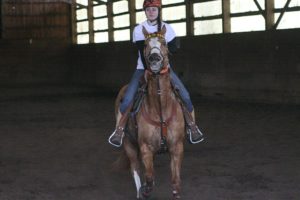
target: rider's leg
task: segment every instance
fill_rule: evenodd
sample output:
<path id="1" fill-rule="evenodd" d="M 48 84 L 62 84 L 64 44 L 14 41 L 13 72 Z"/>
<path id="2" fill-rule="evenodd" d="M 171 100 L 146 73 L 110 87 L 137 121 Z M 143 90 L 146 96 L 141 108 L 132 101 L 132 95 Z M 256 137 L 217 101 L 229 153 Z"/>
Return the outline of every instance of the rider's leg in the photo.
<path id="1" fill-rule="evenodd" d="M 195 143 L 201 142 L 204 138 L 202 133 L 199 129 L 195 122 L 194 108 L 193 107 L 190 96 L 187 90 L 181 81 L 172 69 L 170 69 L 170 71 L 171 81 L 173 85 L 178 92 L 182 101 L 183 101 L 183 111 L 187 127 L 187 131 L 189 138 L 190 142 L 194 144 Z"/>
<path id="2" fill-rule="evenodd" d="M 122 146 L 122 142 L 124 134 L 124 129 L 126 125 L 133 102 L 134 97 L 138 89 L 139 84 L 139 80 L 140 80 L 144 73 L 144 69 L 137 69 L 133 75 L 122 100 L 120 106 L 116 119 L 116 127 L 114 131 L 110 136 L 108 140 L 111 145 L 118 147 Z"/>

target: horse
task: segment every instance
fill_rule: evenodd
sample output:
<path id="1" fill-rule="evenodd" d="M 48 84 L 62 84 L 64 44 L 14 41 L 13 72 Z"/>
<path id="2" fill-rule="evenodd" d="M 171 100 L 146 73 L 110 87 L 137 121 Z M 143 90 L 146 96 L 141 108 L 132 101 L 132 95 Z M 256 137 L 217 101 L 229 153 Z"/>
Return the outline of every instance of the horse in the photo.
<path id="1" fill-rule="evenodd" d="M 167 149 L 170 156 L 170 161 L 172 188 L 172 199 L 180 199 L 181 183 L 181 168 L 184 151 L 185 125 L 184 117 L 180 103 L 177 99 L 171 84 L 167 44 L 164 37 L 166 32 L 165 26 L 163 26 L 160 32 L 153 34 L 149 34 L 143 26 L 143 32 L 145 36 L 145 42 L 144 55 L 147 67 L 145 71 L 145 79 L 147 83 L 147 88 L 146 93 L 140 105 L 140 108 L 135 117 L 135 120 L 129 120 L 128 123 L 129 128 L 126 129 L 124 138 L 123 147 L 126 156 L 129 160 L 130 167 L 137 191 L 137 199 L 147 199 L 151 194 L 154 184 L 154 160 L 155 156 L 162 148 Z M 119 104 L 127 87 L 123 87 L 118 94 L 115 104 L 116 115 L 119 107 Z M 144 180 L 142 185 L 141 179 Z M 134 142 L 131 138 L 135 138 Z"/>

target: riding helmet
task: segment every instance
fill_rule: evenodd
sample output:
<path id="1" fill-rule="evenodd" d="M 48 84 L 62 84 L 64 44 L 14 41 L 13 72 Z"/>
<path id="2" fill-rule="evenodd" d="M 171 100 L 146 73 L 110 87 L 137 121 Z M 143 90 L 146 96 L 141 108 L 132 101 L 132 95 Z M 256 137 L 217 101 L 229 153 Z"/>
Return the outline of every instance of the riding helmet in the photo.
<path id="1" fill-rule="evenodd" d="M 144 0 L 143 7 L 144 11 L 146 9 L 144 8 L 151 7 L 156 7 L 161 8 L 161 1 L 159 0 Z"/>

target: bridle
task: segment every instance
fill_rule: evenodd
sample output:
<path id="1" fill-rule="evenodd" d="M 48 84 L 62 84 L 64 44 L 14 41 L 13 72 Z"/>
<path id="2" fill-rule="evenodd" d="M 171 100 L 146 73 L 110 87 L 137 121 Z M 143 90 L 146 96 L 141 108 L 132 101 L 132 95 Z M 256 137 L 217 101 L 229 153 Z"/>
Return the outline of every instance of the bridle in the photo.
<path id="1" fill-rule="evenodd" d="M 161 49 L 156 46 L 152 47 L 149 48 L 147 53 L 146 51 L 147 47 L 147 44 L 151 38 L 155 38 L 156 37 L 161 40 L 164 40 L 160 42 L 162 46 L 166 46 L 165 38 L 164 39 L 164 35 L 160 33 L 152 33 L 150 34 L 145 35 L 145 40 L 144 55 L 147 65 L 147 70 L 146 68 L 147 73 L 154 74 L 163 74 L 169 71 L 168 68 L 168 66 L 163 66 L 165 62 L 166 56 Z M 161 59 L 160 67 L 159 70 L 154 72 L 149 65 L 151 61 L 150 60 L 153 53 L 150 53 L 154 51 L 152 50 L 156 50 L 158 55 Z M 167 46 L 166 49 L 166 55 L 168 52 Z"/>

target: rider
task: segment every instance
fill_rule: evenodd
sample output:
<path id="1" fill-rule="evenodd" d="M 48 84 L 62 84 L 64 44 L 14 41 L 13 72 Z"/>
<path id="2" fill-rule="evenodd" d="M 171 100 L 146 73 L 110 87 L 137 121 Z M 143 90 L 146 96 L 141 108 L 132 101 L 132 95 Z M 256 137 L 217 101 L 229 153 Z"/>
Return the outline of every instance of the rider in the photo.
<path id="1" fill-rule="evenodd" d="M 124 129 L 126 125 L 133 102 L 134 97 L 138 89 L 139 81 L 144 74 L 144 71 L 146 64 L 143 52 L 144 48 L 145 37 L 142 31 L 142 27 L 145 27 L 148 33 L 160 32 L 162 26 L 166 26 L 166 31 L 165 38 L 168 45 L 169 52 L 175 53 L 177 48 L 176 43 L 176 36 L 174 31 L 172 27 L 168 24 L 162 21 L 161 20 L 161 4 L 160 0 L 144 0 L 143 6 L 146 16 L 147 20 L 136 26 L 133 32 L 133 43 L 135 43 L 138 49 L 139 57 L 138 56 L 137 66 L 136 70 L 130 82 L 123 98 L 121 102 L 116 121 L 116 128 L 114 132 L 110 135 L 109 139 L 109 143 L 117 147 L 121 147 L 124 134 Z M 180 80 L 170 67 L 170 73 L 172 85 L 178 90 L 180 97 L 184 104 L 183 110 L 186 122 L 187 130 L 190 142 L 194 144 L 203 141 L 203 135 L 194 122 L 194 111 L 192 103 L 188 92 Z"/>

